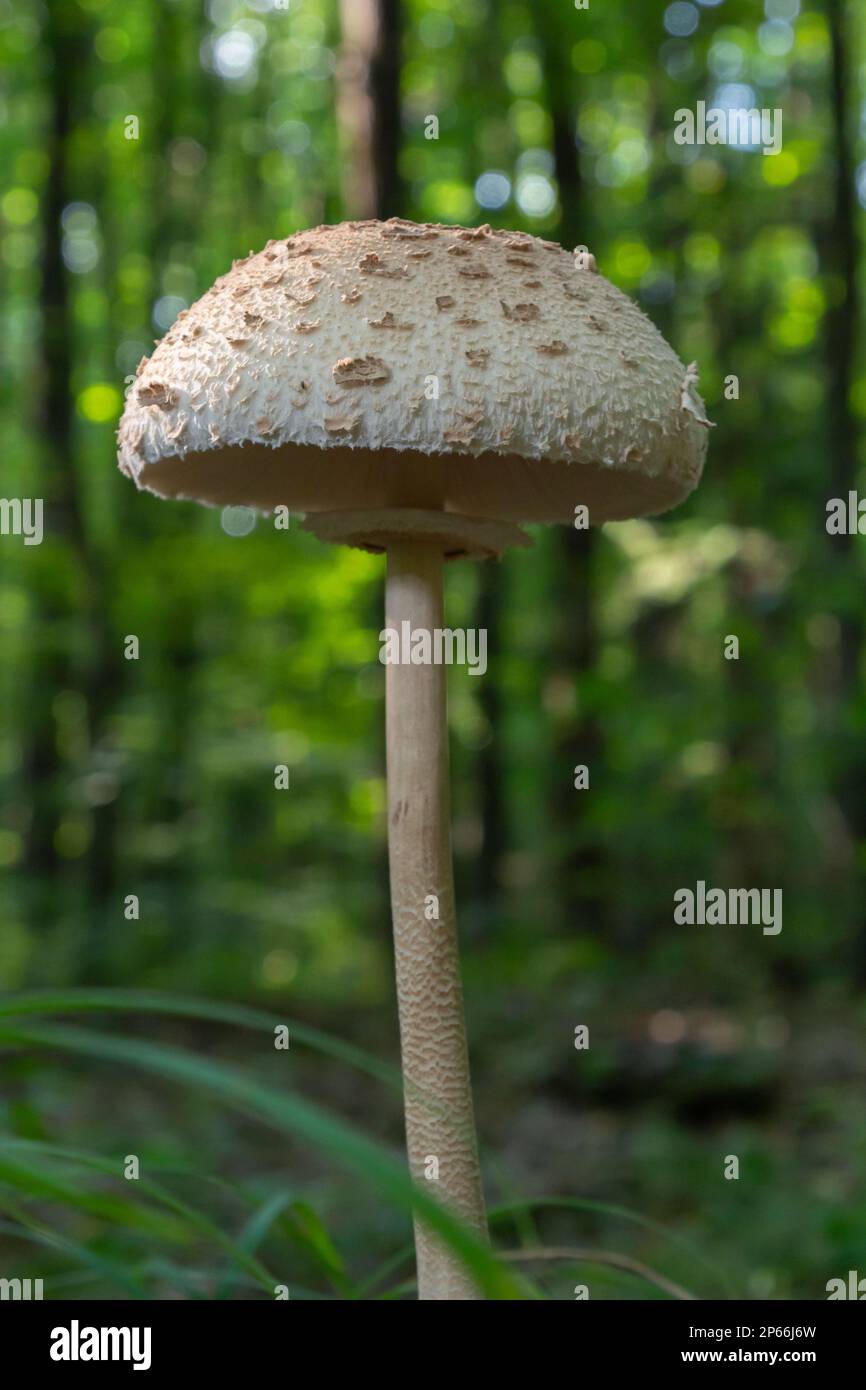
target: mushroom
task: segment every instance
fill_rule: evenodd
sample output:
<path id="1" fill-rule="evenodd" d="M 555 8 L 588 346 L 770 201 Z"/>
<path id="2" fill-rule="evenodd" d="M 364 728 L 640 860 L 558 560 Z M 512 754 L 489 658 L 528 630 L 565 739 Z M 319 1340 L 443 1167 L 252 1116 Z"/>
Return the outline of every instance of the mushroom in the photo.
<path id="1" fill-rule="evenodd" d="M 499 556 L 507 547 L 531 544 L 517 522 L 574 523 L 578 508 L 586 507 L 591 524 L 662 513 L 682 501 L 699 482 L 708 438 L 692 366 L 687 370 L 639 308 L 582 259 L 527 234 L 408 223 L 394 219 L 315 228 L 237 263 L 187 312 L 182 330 L 171 329 L 139 373 L 119 427 L 119 465 L 139 486 L 161 497 L 297 511 L 318 538 L 387 555 L 386 631 L 430 634 L 443 627 L 443 567 L 445 560 Z M 445 672 L 441 664 L 387 664 L 386 693 L 389 857 L 409 1165 L 417 1183 L 434 1177 L 441 1200 L 480 1236 L 487 1236 L 463 1014 L 450 842 Z M 473 1299 L 481 1296 L 463 1267 L 430 1230 L 415 1223 L 420 1300 Z M 299 336 L 292 295 L 309 287 L 309 256 L 317 260 L 316 332 Z M 531 303 L 522 287 L 529 257 L 534 271 Z M 422 236 L 427 256 L 415 260 L 407 249 Z M 363 276 L 364 315 L 354 307 Z"/>

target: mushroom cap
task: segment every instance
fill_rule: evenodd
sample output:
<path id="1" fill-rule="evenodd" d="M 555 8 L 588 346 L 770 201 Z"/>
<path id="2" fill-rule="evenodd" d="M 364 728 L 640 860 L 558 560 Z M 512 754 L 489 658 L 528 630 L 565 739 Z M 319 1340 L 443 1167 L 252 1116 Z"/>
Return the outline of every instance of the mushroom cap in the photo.
<path id="1" fill-rule="evenodd" d="M 137 371 L 119 427 L 119 467 L 141 487 L 161 496 L 268 510 L 282 504 L 297 512 L 424 507 L 507 521 L 573 522 L 576 505 L 587 505 L 590 523 L 661 513 L 683 500 L 700 481 L 708 429 L 692 366 L 686 369 L 642 310 L 595 270 L 594 257 L 520 232 L 413 223 L 393 218 L 320 227 L 275 242 L 231 267 L 173 326 Z"/>

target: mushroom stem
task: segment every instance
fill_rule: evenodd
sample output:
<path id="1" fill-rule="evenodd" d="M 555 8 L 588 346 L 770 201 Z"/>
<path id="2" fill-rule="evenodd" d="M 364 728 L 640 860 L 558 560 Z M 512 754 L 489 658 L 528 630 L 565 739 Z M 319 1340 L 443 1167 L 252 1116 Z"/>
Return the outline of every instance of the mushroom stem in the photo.
<path id="1" fill-rule="evenodd" d="M 449 825 L 449 778 L 445 672 L 443 665 L 388 664 L 386 687 L 389 857 L 408 1155 L 411 1174 L 418 1184 L 437 1176 L 432 1190 L 450 1210 L 486 1239 L 487 1229 L 477 1148 L 462 999 Z M 386 591 L 386 627 L 400 635 L 407 621 L 411 630 L 432 632 L 443 626 L 443 554 L 435 541 L 412 538 L 389 543 Z M 471 1300 L 482 1296 L 456 1257 L 430 1231 L 415 1220 L 419 1300 Z"/>

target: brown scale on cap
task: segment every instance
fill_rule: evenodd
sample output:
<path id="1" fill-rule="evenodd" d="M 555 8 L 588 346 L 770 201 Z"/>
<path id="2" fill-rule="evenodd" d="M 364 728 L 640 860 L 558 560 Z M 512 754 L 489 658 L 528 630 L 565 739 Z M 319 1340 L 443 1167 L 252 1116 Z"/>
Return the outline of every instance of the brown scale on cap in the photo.
<path id="1" fill-rule="evenodd" d="M 344 358 L 333 365 L 332 372 L 335 381 L 344 388 L 364 386 L 380 383 L 388 380 L 391 375 L 390 370 L 380 358 L 369 355 L 361 358 Z"/>
<path id="2" fill-rule="evenodd" d="M 361 420 L 360 415 L 335 414 L 324 418 L 324 428 L 331 434 L 347 435 L 352 433 L 359 427 Z"/>
<path id="3" fill-rule="evenodd" d="M 392 330 L 399 331 L 410 331 L 414 328 L 414 324 L 409 322 L 399 322 L 393 312 L 388 311 L 379 319 L 367 319 L 367 322 L 371 328 Z"/>
<path id="4" fill-rule="evenodd" d="M 177 403 L 180 394 L 163 383 L 156 380 L 149 383 L 139 385 L 136 392 L 138 402 L 145 406 L 154 406 L 164 411 L 172 410 Z"/>
<path id="5" fill-rule="evenodd" d="M 315 291 L 309 292 L 305 287 L 285 291 L 285 296 L 287 300 L 301 307 L 305 307 L 313 303 L 317 297 Z"/>
<path id="6" fill-rule="evenodd" d="M 408 220 L 394 217 L 379 225 L 381 236 L 388 238 L 394 237 L 411 241 L 434 239 L 439 236 L 439 231 L 430 224 L 417 224 Z M 352 224 L 355 229 L 368 225 L 363 223 Z"/>
<path id="7" fill-rule="evenodd" d="M 502 520 L 572 520 L 576 467 L 594 520 L 662 512 L 697 485 L 706 448 L 707 424 L 694 379 L 639 308 L 601 276 L 589 251 L 573 253 L 524 233 L 391 221 L 309 229 L 233 264 L 140 365 L 119 430 L 120 467 L 146 489 L 218 504 L 239 500 L 264 508 L 284 502 L 303 512 L 386 505 L 424 490 L 450 511 Z M 475 374 L 484 407 L 467 419 L 457 413 Z M 335 390 L 358 401 L 351 417 L 326 399 Z M 298 319 L 298 309 L 316 300 L 315 317 Z M 265 442 L 256 426 L 266 419 L 271 426 Z M 439 383 L 435 399 L 426 394 L 433 379 Z"/>
<path id="8" fill-rule="evenodd" d="M 405 266 L 394 266 L 386 263 L 375 253 L 370 253 L 361 259 L 357 267 L 363 274 L 378 275 L 390 278 L 396 278 L 407 277 L 409 273 Z"/>
<path id="9" fill-rule="evenodd" d="M 505 318 L 512 321 L 527 322 L 539 319 L 540 313 L 538 306 L 533 303 L 519 303 L 513 306 L 508 305 L 505 301 L 500 301 Z"/>

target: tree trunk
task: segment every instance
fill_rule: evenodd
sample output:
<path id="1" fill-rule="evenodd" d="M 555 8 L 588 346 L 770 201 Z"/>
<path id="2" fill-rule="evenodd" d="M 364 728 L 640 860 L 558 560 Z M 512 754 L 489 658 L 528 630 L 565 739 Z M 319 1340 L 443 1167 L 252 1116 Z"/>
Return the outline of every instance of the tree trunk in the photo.
<path id="1" fill-rule="evenodd" d="M 599 837 L 592 828 L 587 795 L 573 789 L 573 767 L 587 765 L 591 786 L 600 773 L 604 755 L 602 728 L 594 711 L 581 705 L 577 712 L 559 716 L 553 763 L 556 779 L 550 798 L 559 831 L 554 838 L 554 852 L 564 926 L 603 932 L 609 910 L 604 886 L 605 856 Z M 555 528 L 557 553 L 551 608 L 554 618 L 550 672 L 564 674 L 574 683 L 579 698 L 582 681 L 596 666 L 599 642 L 595 616 L 595 581 L 600 537 L 595 529 Z M 557 19 L 540 6 L 535 11 L 553 129 L 554 166 L 562 212 L 557 234 L 568 249 L 585 244 L 592 250 L 575 134 L 578 105 L 568 47 L 563 47 Z M 577 476 L 574 505 L 581 503 Z"/>
<path id="2" fill-rule="evenodd" d="M 46 541 L 57 548 L 56 564 L 76 568 L 83 548 L 83 530 L 74 475 L 72 403 L 70 384 L 74 326 L 68 295 L 67 272 L 63 261 L 61 217 L 67 200 L 67 146 L 85 49 L 78 21 L 58 5 L 46 10 L 45 43 L 50 55 L 46 141 L 48 172 L 43 208 L 43 260 L 40 299 L 41 317 L 41 418 Z M 39 569 L 33 592 L 34 659 L 32 668 L 27 742 L 22 759 L 22 778 L 31 806 L 24 861 L 25 871 L 38 885 L 33 910 L 41 926 L 45 922 L 44 907 L 57 908 L 57 896 L 51 887 L 61 869 L 55 839 L 62 813 L 63 799 L 55 699 L 75 680 L 69 632 L 75 621 L 70 594 L 75 586 L 67 580 L 53 584 Z"/>
<path id="3" fill-rule="evenodd" d="M 402 16 L 400 0 L 341 0 L 340 10 L 343 41 L 337 68 L 337 116 L 341 132 L 344 177 L 343 200 L 348 218 L 385 218 L 399 214 L 402 201 L 402 186 L 398 163 L 401 135 L 400 75 Z"/>
<path id="4" fill-rule="evenodd" d="M 858 267 L 859 252 L 852 152 L 851 112 L 855 104 L 850 72 L 851 37 L 846 24 L 846 7 L 842 0 L 828 0 L 827 13 L 831 42 L 830 101 L 833 135 L 830 145 L 834 168 L 834 196 L 827 232 L 818 238 L 825 271 L 843 282 L 844 291 L 827 311 L 825 344 L 827 393 L 826 440 L 829 463 L 828 491 L 821 503 L 832 497 L 846 499 L 857 483 L 860 424 L 850 405 L 859 321 Z M 851 859 L 857 863 L 866 835 L 866 801 L 863 794 L 866 766 L 862 735 L 851 731 L 851 709 L 859 699 L 864 627 L 855 560 L 855 537 L 840 534 L 827 540 L 839 594 L 850 593 L 849 601 L 841 606 L 839 660 L 835 691 L 837 703 L 836 796 L 849 831 Z M 861 927 L 854 953 L 854 967 L 860 979 L 866 978 L 866 937 L 862 906 L 854 907 Z M 853 885 L 858 904 L 862 898 L 862 883 Z"/>

